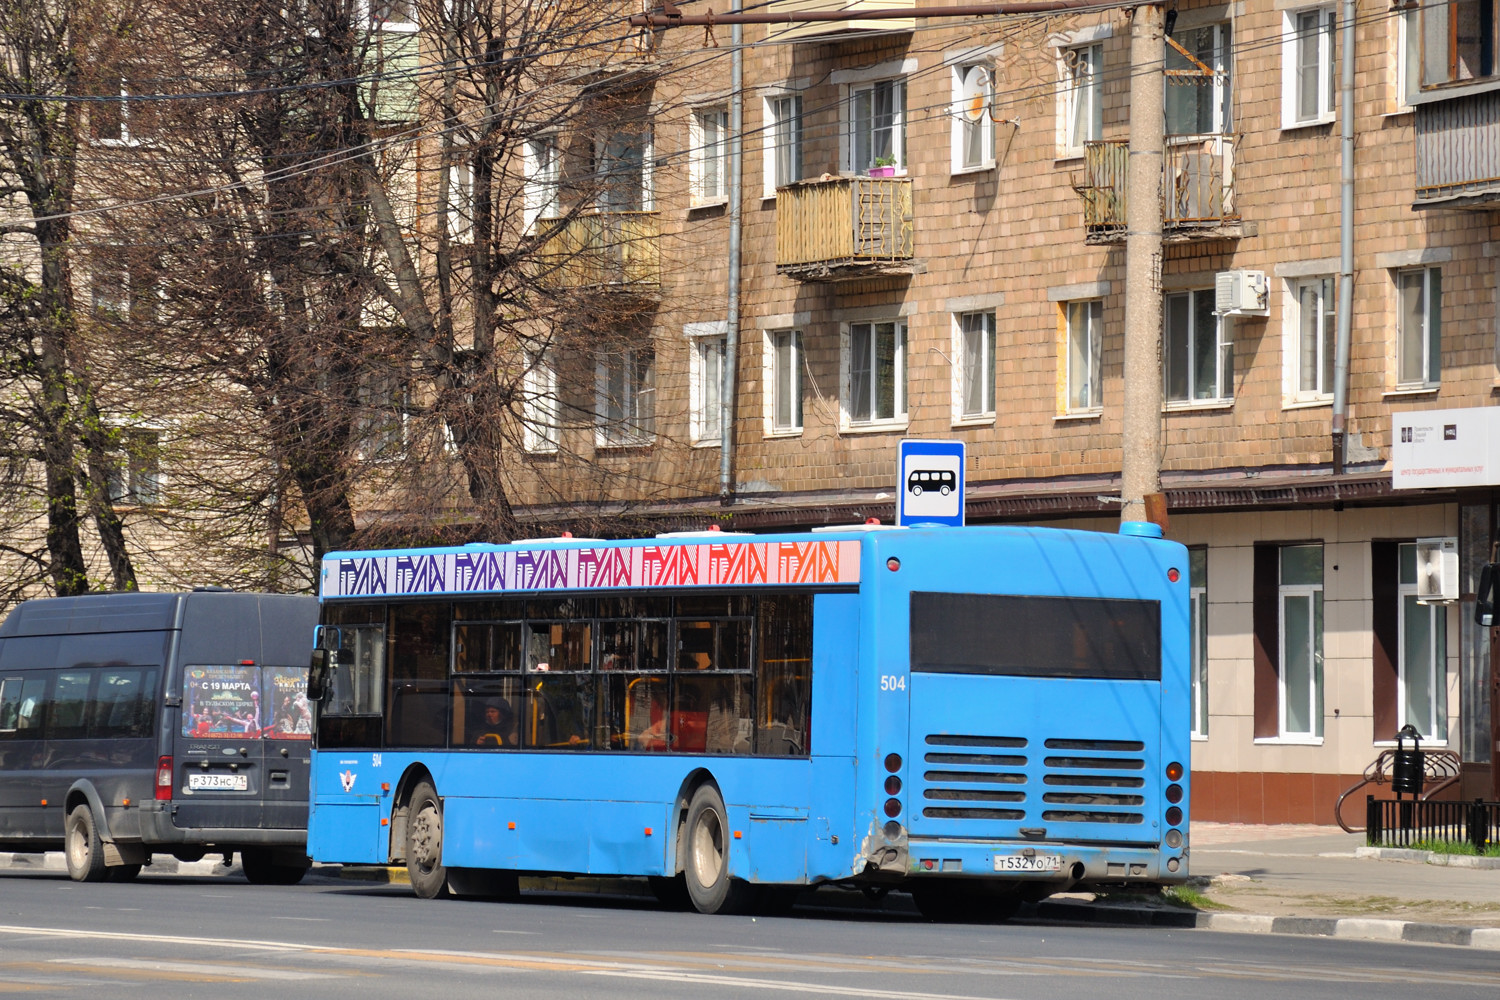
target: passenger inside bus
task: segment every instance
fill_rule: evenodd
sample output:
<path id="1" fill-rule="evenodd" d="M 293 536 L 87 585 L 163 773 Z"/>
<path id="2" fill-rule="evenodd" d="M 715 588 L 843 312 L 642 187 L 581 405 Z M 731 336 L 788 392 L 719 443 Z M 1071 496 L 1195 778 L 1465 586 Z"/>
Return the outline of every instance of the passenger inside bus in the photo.
<path id="1" fill-rule="evenodd" d="M 474 743 L 479 746 L 516 747 L 519 742 L 518 733 L 514 713 L 508 703 L 502 700 L 493 700 L 485 703 L 481 722 L 478 727 L 479 734 Z"/>

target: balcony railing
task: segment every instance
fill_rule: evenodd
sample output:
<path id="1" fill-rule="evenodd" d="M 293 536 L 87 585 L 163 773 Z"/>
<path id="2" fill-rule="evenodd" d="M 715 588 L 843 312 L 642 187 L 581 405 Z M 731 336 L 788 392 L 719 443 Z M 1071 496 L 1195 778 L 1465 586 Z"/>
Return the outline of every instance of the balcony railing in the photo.
<path id="1" fill-rule="evenodd" d="M 777 189 L 777 271 L 802 280 L 837 281 L 883 274 L 910 274 L 913 248 L 912 191 L 909 178 L 843 177 L 805 182 Z"/>
<path id="2" fill-rule="evenodd" d="M 1235 202 L 1235 136 L 1216 135 L 1170 136 L 1164 151 L 1162 195 L 1163 238 L 1168 242 L 1239 237 L 1241 220 Z M 1126 231 L 1128 156 L 1127 140 L 1099 140 L 1085 143 L 1085 182 L 1074 186 L 1083 200 L 1088 243 L 1110 243 L 1123 239 Z"/>
<path id="3" fill-rule="evenodd" d="M 1500 91 L 1490 91 L 1417 106 L 1415 117 L 1415 201 L 1417 205 L 1486 210 L 1500 207 Z"/>
<path id="4" fill-rule="evenodd" d="M 788 25 L 772 25 L 771 30 L 773 40 L 781 42 L 847 34 L 858 31 L 880 31 L 889 32 L 914 30 L 915 18 L 878 19 L 860 19 L 860 11 L 867 9 L 884 9 L 915 8 L 915 0 L 773 0 L 766 9 L 772 14 L 787 14 L 813 11 L 820 12 L 838 11 L 848 15 L 847 19 L 824 21 L 792 22 Z"/>
<path id="5" fill-rule="evenodd" d="M 569 220 L 540 220 L 537 224 L 543 231 L 554 230 L 546 239 L 539 256 L 548 281 L 561 287 L 616 286 L 654 288 L 660 284 L 659 226 L 655 212 L 612 212 L 582 215 Z"/>

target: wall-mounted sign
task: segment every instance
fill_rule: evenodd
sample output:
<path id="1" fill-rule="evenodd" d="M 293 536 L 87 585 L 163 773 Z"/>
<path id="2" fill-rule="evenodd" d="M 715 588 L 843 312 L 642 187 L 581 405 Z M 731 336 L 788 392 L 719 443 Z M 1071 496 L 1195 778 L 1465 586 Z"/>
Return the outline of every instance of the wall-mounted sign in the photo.
<path id="1" fill-rule="evenodd" d="M 1421 411 L 1392 414 L 1392 489 L 1445 488 L 1500 485 L 1500 406 Z"/>

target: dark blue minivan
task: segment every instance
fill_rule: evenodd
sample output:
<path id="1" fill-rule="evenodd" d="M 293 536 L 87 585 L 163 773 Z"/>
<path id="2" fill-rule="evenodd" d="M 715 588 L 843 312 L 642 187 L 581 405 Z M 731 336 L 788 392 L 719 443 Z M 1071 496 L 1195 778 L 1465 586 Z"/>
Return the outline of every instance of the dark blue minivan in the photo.
<path id="1" fill-rule="evenodd" d="M 307 871 L 306 840 L 312 713 L 306 697 L 307 668 L 318 614 L 316 598 L 203 589 L 185 593 L 113 593 L 24 601 L 0 623 L 0 851 L 64 851 L 69 876 L 78 881 L 128 880 L 158 852 L 191 862 L 209 854 L 240 855 L 243 872 L 252 883 L 292 884 Z"/>

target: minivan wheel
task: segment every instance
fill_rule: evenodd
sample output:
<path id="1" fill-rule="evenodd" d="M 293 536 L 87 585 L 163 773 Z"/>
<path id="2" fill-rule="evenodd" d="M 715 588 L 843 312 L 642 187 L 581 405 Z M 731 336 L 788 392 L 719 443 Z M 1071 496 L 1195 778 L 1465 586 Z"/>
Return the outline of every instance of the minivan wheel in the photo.
<path id="1" fill-rule="evenodd" d="M 442 837 L 441 804 L 432 785 L 424 780 L 415 785 L 408 806 L 405 850 L 409 879 L 415 893 L 419 898 L 430 899 L 447 894 L 447 873 L 441 859 Z"/>
<path id="2" fill-rule="evenodd" d="M 68 815 L 65 822 L 65 856 L 68 873 L 72 880 L 83 882 L 97 882 L 105 880 L 108 874 L 104 859 L 103 846 L 96 830 L 94 819 L 89 805 L 84 803 L 75 807 Z"/>

